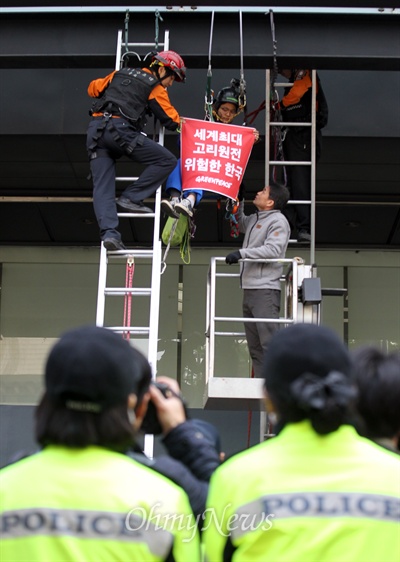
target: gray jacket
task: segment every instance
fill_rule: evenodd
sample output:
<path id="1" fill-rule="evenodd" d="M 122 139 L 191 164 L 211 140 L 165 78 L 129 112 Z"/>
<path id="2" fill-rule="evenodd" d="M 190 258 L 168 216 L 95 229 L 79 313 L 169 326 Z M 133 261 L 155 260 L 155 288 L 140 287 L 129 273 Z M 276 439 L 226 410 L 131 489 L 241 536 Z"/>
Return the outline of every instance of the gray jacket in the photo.
<path id="1" fill-rule="evenodd" d="M 239 231 L 245 233 L 242 249 L 240 251 L 241 257 L 250 259 L 285 258 L 286 251 L 290 234 L 290 226 L 285 216 L 279 210 L 257 211 L 247 217 L 244 213 L 244 204 L 240 204 L 238 214 Z M 276 263 L 260 263 L 240 262 L 240 285 L 242 289 L 254 289 L 267 288 L 281 290 L 280 280 L 283 270 L 283 265 Z"/>

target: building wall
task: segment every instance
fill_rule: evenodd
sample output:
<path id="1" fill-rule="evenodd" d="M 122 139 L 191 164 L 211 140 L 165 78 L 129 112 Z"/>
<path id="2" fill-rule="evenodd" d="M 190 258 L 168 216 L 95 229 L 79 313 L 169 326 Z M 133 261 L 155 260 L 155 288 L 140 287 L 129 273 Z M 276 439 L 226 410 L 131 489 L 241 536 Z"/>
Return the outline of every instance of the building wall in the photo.
<path id="1" fill-rule="evenodd" d="M 35 248 L 1 247 L 0 252 L 2 274 L 0 330 L 0 467 L 22 451 L 34 449 L 33 424 L 33 407 L 43 391 L 42 375 L 48 351 L 63 331 L 81 325 L 95 323 L 99 256 L 98 248 Z M 167 259 L 167 268 L 161 279 L 161 294 L 157 373 L 178 378 L 192 415 L 214 422 L 221 432 L 223 446 L 228 455 L 259 441 L 260 429 L 259 412 L 203 410 L 203 398 L 205 387 L 205 347 L 207 274 L 211 255 L 225 256 L 229 252 L 220 248 L 211 250 L 192 250 L 191 265 L 183 265 L 177 250 L 171 249 Z M 321 321 L 338 332 L 352 348 L 371 342 L 386 350 L 398 349 L 400 345 L 400 256 L 397 252 L 319 251 L 316 257 L 322 288 L 348 288 L 348 298 L 327 296 L 322 300 Z M 239 337 L 223 337 L 216 341 L 215 376 L 249 377 L 251 368 L 245 340 Z M 241 294 L 237 279 L 229 280 L 217 293 L 218 314 L 241 317 Z M 132 305 L 132 325 L 147 326 L 149 314 L 148 298 L 138 296 Z M 106 307 L 105 325 L 122 325 L 123 297 L 115 297 Z M 149 286 L 150 266 L 139 261 L 135 264 L 134 287 Z M 125 265 L 110 265 L 108 286 L 123 286 L 125 282 Z M 307 260 L 307 251 L 289 250 L 288 257 L 300 256 Z M 140 339 L 134 343 L 146 354 L 146 340 Z M 155 454 L 162 449 L 156 440 Z M 239 322 L 233 329 L 242 330 Z"/>
<path id="2" fill-rule="evenodd" d="M 41 391 L 40 377 L 47 351 L 54 341 L 63 331 L 76 326 L 95 322 L 97 292 L 99 252 L 97 248 L 31 248 L 3 247 L 0 251 L 2 267 L 1 314 L 1 377 L 3 385 L 2 403 L 34 403 Z M 400 257 L 398 252 L 318 251 L 317 256 L 317 272 L 323 288 L 348 288 L 348 298 L 327 296 L 323 300 L 321 311 L 322 323 L 331 326 L 353 347 L 372 342 L 389 349 L 400 345 Z M 206 319 L 206 295 L 207 275 L 211 255 L 225 256 L 227 252 L 218 247 L 218 250 L 192 250 L 191 265 L 182 264 L 177 250 L 171 250 L 167 259 L 167 268 L 161 279 L 161 293 L 158 356 L 158 373 L 180 378 L 184 393 L 192 407 L 201 408 L 204 388 L 204 354 Z M 245 343 L 222 337 L 223 342 L 217 342 L 215 375 L 248 377 L 250 372 L 250 363 Z M 222 315 L 241 316 L 241 292 L 238 286 L 238 279 L 226 281 L 217 293 L 217 304 Z M 123 296 L 106 299 L 105 325 L 123 325 Z M 148 297 L 134 297 L 132 308 L 132 325 L 148 326 L 149 302 Z M 134 287 L 150 286 L 150 266 L 139 261 L 135 264 Z M 125 286 L 125 264 L 111 264 L 109 268 L 108 286 Z M 289 250 L 288 257 L 301 256 L 306 259 L 307 251 Z M 146 354 L 146 340 L 140 339 L 137 344 Z M 19 392 L 14 381 L 24 381 Z M 233 329 L 242 330 L 239 322 Z M 7 381 L 14 382 L 9 388 Z"/>

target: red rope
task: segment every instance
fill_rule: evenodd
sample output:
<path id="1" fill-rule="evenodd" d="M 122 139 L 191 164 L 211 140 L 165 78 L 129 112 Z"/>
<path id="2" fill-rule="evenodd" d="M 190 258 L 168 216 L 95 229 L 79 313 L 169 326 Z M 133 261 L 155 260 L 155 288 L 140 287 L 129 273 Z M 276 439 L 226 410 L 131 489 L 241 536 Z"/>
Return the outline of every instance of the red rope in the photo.
<path id="1" fill-rule="evenodd" d="M 132 293 L 127 291 L 124 296 L 124 304 L 123 327 L 129 328 L 131 324 L 131 313 Z M 134 266 L 134 258 L 128 258 L 126 265 L 126 273 L 125 288 L 131 289 L 133 284 Z M 127 331 L 123 333 L 123 338 L 129 341 L 131 332 Z"/>
<path id="2" fill-rule="evenodd" d="M 259 106 L 257 109 L 247 114 L 246 123 L 247 125 L 251 125 L 254 121 L 260 112 L 264 110 L 266 106 L 265 105 L 265 99 Z M 248 118 L 252 117 L 251 118 L 251 119 Z"/>

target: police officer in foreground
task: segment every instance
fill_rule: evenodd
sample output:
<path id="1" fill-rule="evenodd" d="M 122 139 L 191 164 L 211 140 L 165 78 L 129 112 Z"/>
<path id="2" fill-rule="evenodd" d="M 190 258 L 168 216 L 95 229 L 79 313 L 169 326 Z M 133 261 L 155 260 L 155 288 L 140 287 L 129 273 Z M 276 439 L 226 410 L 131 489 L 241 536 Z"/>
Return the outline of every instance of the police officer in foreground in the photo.
<path id="1" fill-rule="evenodd" d="M 1 539 L 0 557 L 2 562 L 27 560 L 31 562 L 84 560 L 96 562 L 100 560 L 177 561 L 199 560 L 199 536 L 187 496 L 182 489 L 150 468 L 126 456 L 144 417 L 150 395 L 151 370 L 147 360 L 122 337 L 104 328 L 84 327 L 65 333 L 51 351 L 47 361 L 45 373 L 45 391 L 36 412 L 36 437 L 43 450 L 1 470 L 0 481 Z"/>
<path id="2" fill-rule="evenodd" d="M 119 250 L 124 248 L 118 228 L 118 221 L 115 197 L 115 161 L 124 155 L 146 167 L 137 181 L 127 185 L 116 203 L 124 212 L 139 213 L 153 213 L 152 209 L 143 204 L 143 199 L 153 196 L 157 189 L 175 167 L 177 160 L 171 152 L 145 135 L 143 129 L 146 123 L 146 114 L 152 113 L 167 130 L 175 131 L 179 128 L 180 120 L 179 114 L 170 101 L 167 90 L 175 82 L 185 82 L 186 70 L 183 60 L 178 53 L 169 50 L 154 54 L 149 68 L 123 68 L 110 74 L 104 78 L 95 79 L 89 84 L 88 93 L 90 97 L 96 98 L 91 109 L 92 120 L 89 124 L 87 135 L 87 146 L 93 182 L 93 204 L 100 231 L 100 236 L 107 250 Z"/>
<path id="3" fill-rule="evenodd" d="M 261 561 L 354 562 L 377 561 L 394 562 L 399 560 L 400 461 L 398 456 L 359 436 L 352 426 L 352 404 L 356 394 L 351 378 L 352 367 L 348 351 L 336 334 L 328 328 L 309 324 L 295 324 L 276 333 L 272 339 L 264 364 L 267 412 L 275 411 L 278 420 L 275 429 L 277 436 L 233 457 L 216 470 L 211 480 L 208 507 L 213 509 L 205 523 L 204 540 L 207 561 Z"/>

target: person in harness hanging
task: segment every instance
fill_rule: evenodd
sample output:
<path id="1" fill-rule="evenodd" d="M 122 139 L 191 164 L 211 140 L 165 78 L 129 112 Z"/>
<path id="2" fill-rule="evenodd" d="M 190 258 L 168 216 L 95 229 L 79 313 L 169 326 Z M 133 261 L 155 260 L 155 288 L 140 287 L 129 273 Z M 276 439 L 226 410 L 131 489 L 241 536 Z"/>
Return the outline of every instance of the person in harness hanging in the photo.
<path id="1" fill-rule="evenodd" d="M 279 73 L 293 83 L 293 86 L 285 88 L 284 94 L 280 104 L 280 108 L 283 121 L 290 122 L 299 122 L 299 126 L 294 126 L 287 127 L 285 139 L 283 143 L 284 156 L 286 161 L 311 161 L 311 127 L 301 125 L 302 122 L 311 122 L 312 100 L 312 79 L 310 70 L 288 69 L 280 69 Z M 292 200 L 311 200 L 311 167 L 306 165 L 287 166 L 288 185 Z M 309 204 L 299 204 L 287 208 L 285 213 L 291 225 L 297 232 L 297 242 L 307 243 L 311 242 L 310 225 L 311 208 Z M 318 75 L 317 77 L 316 153 L 316 161 L 320 159 L 322 138 L 321 129 L 327 125 L 328 119 L 328 107 Z"/>
<path id="2" fill-rule="evenodd" d="M 180 161 L 179 159 L 176 166 L 169 176 L 166 182 L 166 189 L 169 199 L 163 199 L 161 203 L 162 209 L 166 215 L 174 218 L 178 218 L 180 213 L 192 218 L 194 208 L 198 206 L 203 196 L 203 190 L 195 189 L 188 191 L 187 189 L 182 195 L 182 183 Z M 236 116 L 240 114 L 244 108 L 243 101 L 243 97 L 240 92 L 240 83 L 238 79 L 232 79 L 230 86 L 222 88 L 214 99 L 212 104 L 210 120 L 226 124 L 230 124 Z M 259 141 L 259 132 L 255 129 L 254 136 L 254 142 Z"/>
<path id="3" fill-rule="evenodd" d="M 95 79 L 88 86 L 88 95 L 95 98 L 90 113 L 92 117 L 87 133 L 87 146 L 93 183 L 93 199 L 94 209 L 100 230 L 100 236 L 107 250 L 116 250 L 125 249 L 118 227 L 117 205 L 125 211 L 136 213 L 153 213 L 152 209 L 143 204 L 144 199 L 152 196 L 176 165 L 177 159 L 170 151 L 145 135 L 143 129 L 146 123 L 146 113 L 151 112 L 167 130 L 175 131 L 180 128 L 180 115 L 170 102 L 167 90 L 174 82 L 184 82 L 186 75 L 184 61 L 178 53 L 169 50 L 160 52 L 154 55 L 149 68 L 123 68 L 110 74 L 104 78 Z M 115 201 L 115 161 L 123 155 L 146 166 L 137 181 L 128 185 L 119 198 Z"/>

